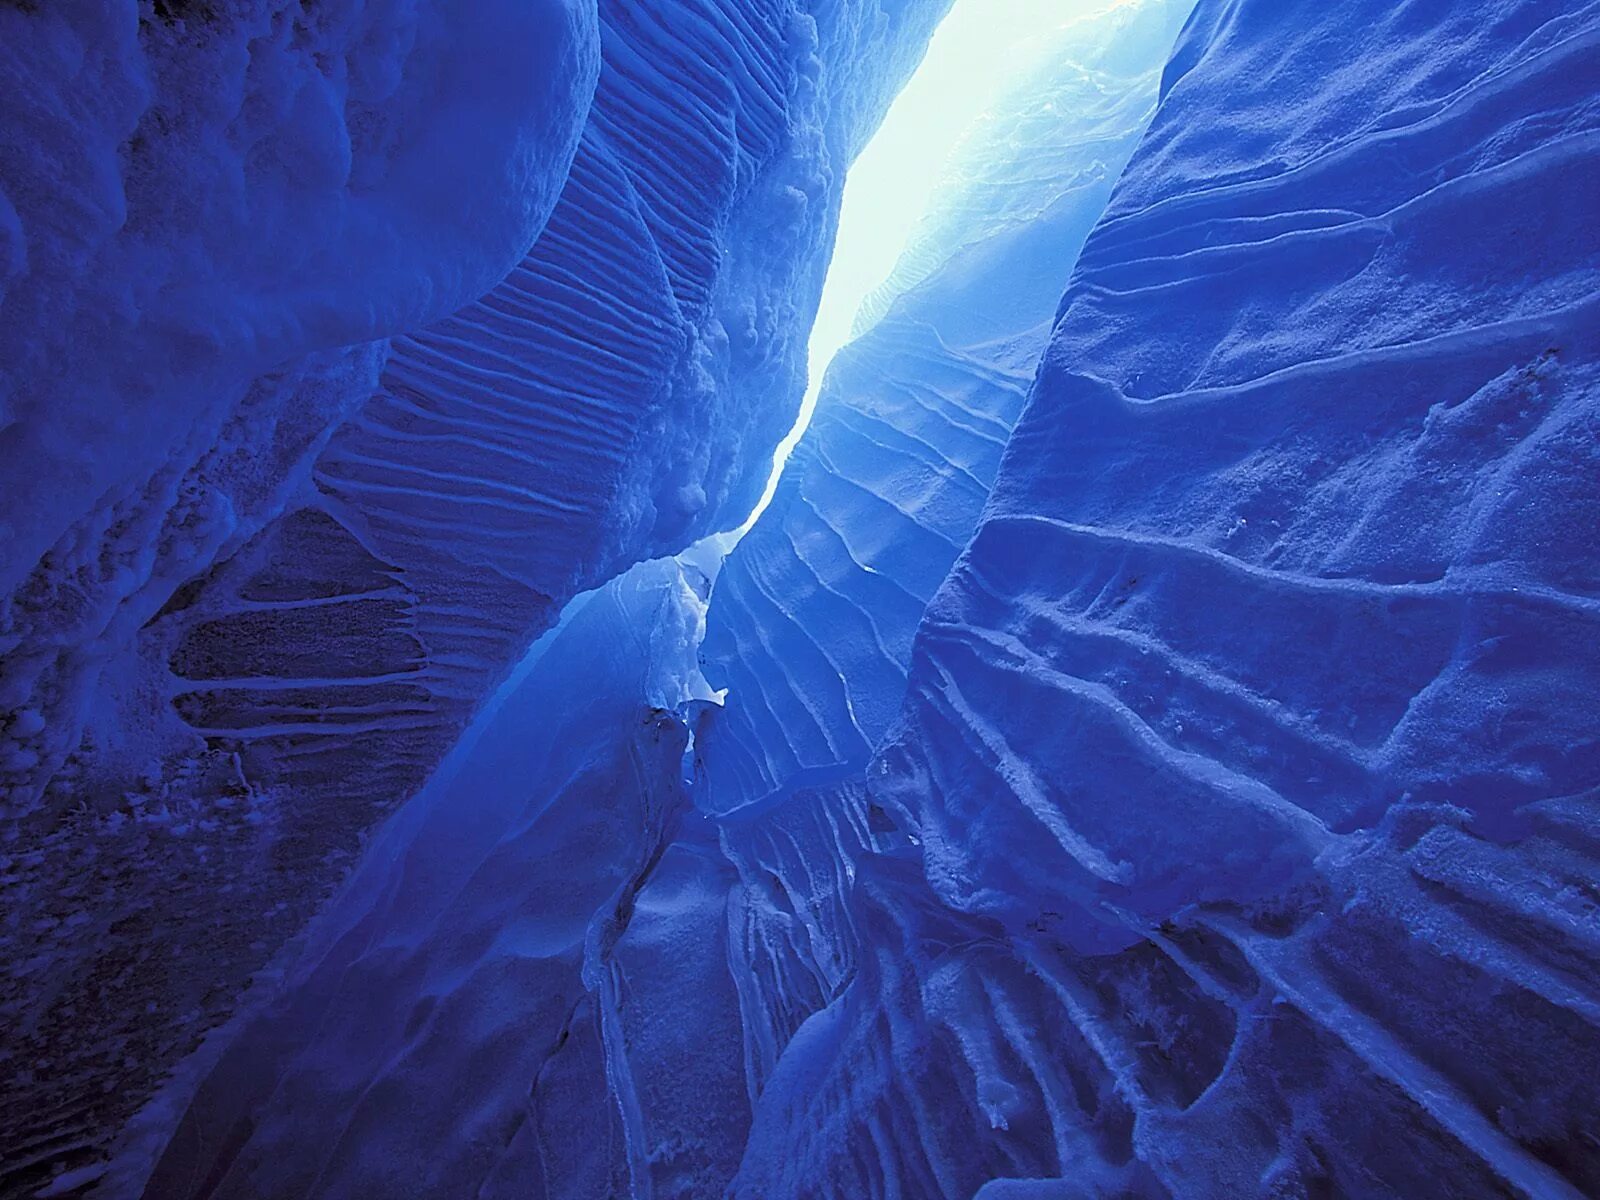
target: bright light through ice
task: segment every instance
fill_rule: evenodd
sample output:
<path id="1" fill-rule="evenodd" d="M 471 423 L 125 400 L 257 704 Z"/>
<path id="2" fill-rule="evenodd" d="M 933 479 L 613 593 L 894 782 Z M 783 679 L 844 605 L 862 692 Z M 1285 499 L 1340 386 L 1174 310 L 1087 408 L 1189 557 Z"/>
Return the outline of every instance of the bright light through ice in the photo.
<path id="1" fill-rule="evenodd" d="M 923 62 L 891 107 L 881 127 L 848 172 L 843 191 L 838 235 L 809 344 L 807 389 L 795 427 L 778 447 L 765 493 L 742 527 L 719 538 L 725 553 L 750 529 L 774 496 L 783 466 L 810 421 L 826 368 L 838 350 L 851 340 L 852 325 L 863 302 L 888 278 L 920 217 L 927 211 L 948 159 L 970 125 L 1002 97 L 1010 84 L 1033 69 L 1056 42 L 1051 35 L 1092 13 L 1103 12 L 1136 0 L 957 0 L 934 34 Z"/>

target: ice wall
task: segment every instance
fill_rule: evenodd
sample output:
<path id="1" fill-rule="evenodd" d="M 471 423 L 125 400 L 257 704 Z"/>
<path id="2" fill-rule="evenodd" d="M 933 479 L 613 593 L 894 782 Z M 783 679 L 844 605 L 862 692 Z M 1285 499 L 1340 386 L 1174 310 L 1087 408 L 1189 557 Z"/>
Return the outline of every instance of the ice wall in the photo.
<path id="1" fill-rule="evenodd" d="M 868 796 L 866 766 L 903 700 L 911 640 L 928 598 L 974 528 L 1077 256 L 1154 107 L 1159 73 L 1190 4 L 1123 5 L 1074 24 L 969 135 L 940 197 L 890 281 L 862 313 L 871 328 L 838 357 L 773 505 L 725 563 L 710 608 L 704 658 L 712 681 L 730 687 L 724 709 L 707 711 L 698 730 L 697 804 L 719 815 L 722 846 L 740 874 L 729 900 L 731 971 L 741 990 L 747 1076 L 757 1105 L 733 1197 L 968 1197 L 995 1178 L 1075 1175 L 1082 1194 L 1110 1194 L 1144 1180 L 1125 1160 L 1099 1153 L 1093 1130 L 1068 1131 L 1063 1116 L 1077 1049 L 1056 1039 L 1048 1023 L 1061 1018 L 1033 995 L 1013 1005 L 1007 993 L 1031 974 L 1005 952 L 1002 932 L 950 910 L 921 875 L 915 826 Z"/>
<path id="2" fill-rule="evenodd" d="M 921 840 L 920 866 L 949 916 L 943 932 L 912 925 L 897 945 L 941 974 L 918 1021 L 891 1007 L 830 1013 L 831 1072 L 797 1080 L 797 1094 L 860 1091 L 855 1047 L 886 1021 L 891 1044 L 953 1040 L 995 1125 L 1057 1139 L 1069 1182 L 1047 1195 L 1099 1194 L 1091 1166 L 1132 1170 L 1141 1195 L 1580 1196 L 1599 1191 L 1595 789 L 1600 780 L 1600 535 L 1595 83 L 1600 7 L 1527 1 L 1346 5 L 1203 0 L 1167 72 L 1161 110 L 1086 248 L 978 531 L 935 599 L 918 634 L 904 716 L 869 773 L 871 798 Z M 821 1153 L 830 1143 L 829 1104 L 808 1100 L 804 1128 Z M 907 974 L 876 933 L 884 989 Z"/>
<path id="3" fill-rule="evenodd" d="M 1118 55 L 1026 79 L 1024 94 L 1073 100 L 1019 108 L 974 142 L 961 199 L 928 225 L 836 371 L 773 505 L 724 568 L 712 597 L 685 562 L 646 563 L 566 611 L 421 795 L 384 823 L 350 879 L 231 1027 L 143 1115 L 161 1153 L 144 1195 L 929 1197 L 1578 1196 L 1600 1192 L 1596 900 L 1600 750 L 1597 464 L 1596 3 L 1201 0 L 1164 72 L 1159 109 L 1093 234 L 1082 239 L 1145 113 L 1110 94 L 1142 73 Z M 310 481 L 251 545 L 177 595 L 127 660 L 101 673 L 110 697 L 152 693 L 175 665 L 181 716 L 211 742 L 189 774 L 136 789 L 5 867 L 24 976 L 56 998 L 22 1013 L 24 1149 L 13 1192 L 94 1156 L 94 1125 L 140 1089 L 305 912 L 386 802 L 426 773 L 515 648 L 593 575 L 711 528 L 752 498 L 801 361 L 784 309 L 803 322 L 826 232 L 787 171 L 866 126 L 932 12 L 836 3 L 803 20 L 759 6 L 602 6 L 600 96 L 546 239 L 484 303 L 397 345 L 373 403 L 297 457 Z M 337 350 L 262 378 L 252 394 L 341 397 L 382 352 Z M 782 133 L 748 115 L 768 45 L 790 52 Z M 134 1145 L 102 1191 L 137 1192 Z M 717 709 L 692 657 L 702 618 Z M 20 745 L 45 718 L 18 711 L 7 728 Z M 637 410 L 607 410 L 612 387 L 647 397 Z M 1122 6 L 1109 19 L 1132 22 L 1177 9 Z M 107 746 L 152 744 L 115 725 Z"/>
<path id="4" fill-rule="evenodd" d="M 0 769 L 5 779 L 3 1050 L 21 1078 L 0 1103 L 5 1188 L 29 1189 L 61 1166 L 93 1160 L 102 1141 L 327 895 L 371 827 L 426 778 L 479 703 L 575 592 L 736 517 L 765 480 L 758 464 L 798 404 L 805 324 L 815 304 L 842 173 L 943 9 L 939 0 L 737 3 L 476 5 L 468 17 L 420 5 L 278 3 L 11 7 L 0 14 L 6 104 L 0 235 L 6 269 L 0 445 L 8 485 L 0 639 Z"/>

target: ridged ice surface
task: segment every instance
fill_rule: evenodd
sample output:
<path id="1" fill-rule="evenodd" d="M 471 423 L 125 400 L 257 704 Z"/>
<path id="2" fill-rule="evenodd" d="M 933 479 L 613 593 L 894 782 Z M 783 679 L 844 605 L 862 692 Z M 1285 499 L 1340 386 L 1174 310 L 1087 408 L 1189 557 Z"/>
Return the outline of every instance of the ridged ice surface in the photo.
<path id="1" fill-rule="evenodd" d="M 1600 773 L 1596 299 L 1596 6 L 1543 4 L 1317 6 L 1204 2 L 1168 70 L 1164 103 L 1085 252 L 982 522 L 919 629 L 904 717 L 869 773 L 872 798 L 921 838 L 920 864 L 948 922 L 891 960 L 882 934 L 872 996 L 830 1009 L 831 1068 L 811 1075 L 785 1133 L 852 1176 L 879 1134 L 838 1138 L 836 1106 L 816 1095 L 860 1093 L 859 1045 L 905 1065 L 872 1091 L 895 1114 L 934 1113 L 896 1140 L 911 1167 L 945 1179 L 954 1155 L 937 1100 L 959 1085 L 991 1110 L 997 1147 L 1057 1160 L 1079 1195 L 1114 1176 L 1140 1195 L 1580 1196 L 1600 1190 L 1595 1063 L 1600 1046 L 1595 789 Z"/>
<path id="2" fill-rule="evenodd" d="M 217 581 L 198 600 L 207 613 L 185 613 L 173 670 L 186 681 L 180 712 L 205 735 L 243 744 L 265 785 L 292 790 L 300 804 L 323 805 L 334 780 L 342 806 L 388 808 L 411 791 L 457 734 L 469 710 L 574 593 L 712 519 L 741 479 L 732 466 L 745 428 L 759 429 L 788 403 L 798 335 L 790 320 L 806 293 L 826 220 L 774 194 L 774 177 L 810 184 L 826 210 L 820 103 L 797 98 L 797 79 L 818 48 L 786 5 L 716 5 L 671 19 L 633 5 L 603 6 L 602 72 L 593 110 L 562 198 L 534 250 L 498 289 L 444 322 L 395 343 L 376 395 L 337 431 L 316 464 L 313 496 L 251 548 L 256 573 Z M 375 558 L 390 577 L 387 597 L 358 592 L 337 618 L 307 622 L 305 588 L 326 594 L 350 570 Z M 266 581 L 306 563 L 302 528 L 314 529 L 316 575 L 276 602 Z M 721 274 L 758 254 L 771 265 L 756 287 Z M 730 229 L 777 221 L 778 231 L 730 242 Z M 722 318 L 737 315 L 752 323 L 733 343 Z M 806 159 L 785 162 L 793 141 L 806 138 Z"/>
<path id="3" fill-rule="evenodd" d="M 718 580 L 713 619 L 704 652 L 714 684 L 729 687 L 729 699 L 702 739 L 708 807 L 721 812 L 767 799 L 778 791 L 860 770 L 899 705 L 912 633 L 923 608 L 975 521 L 1043 338 L 1043 330 L 1023 331 L 1019 346 L 950 348 L 909 303 L 835 361 L 807 437 L 798 448 L 772 507 L 731 558 Z"/>

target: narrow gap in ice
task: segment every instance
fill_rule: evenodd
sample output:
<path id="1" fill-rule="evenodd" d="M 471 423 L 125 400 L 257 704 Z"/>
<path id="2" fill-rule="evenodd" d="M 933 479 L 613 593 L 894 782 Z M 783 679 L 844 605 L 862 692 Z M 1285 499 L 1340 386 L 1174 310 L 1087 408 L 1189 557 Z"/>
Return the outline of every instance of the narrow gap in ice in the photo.
<path id="1" fill-rule="evenodd" d="M 516 670 L 483 707 L 473 725 L 482 727 L 521 683 L 545 648 L 556 640 L 576 613 L 605 590 L 649 579 L 668 589 L 649 651 L 652 664 L 648 703 L 683 716 L 694 702 L 721 704 L 726 690 L 712 688 L 700 671 L 698 656 L 711 590 L 725 558 L 754 526 L 773 499 L 788 460 L 810 424 L 827 369 L 840 349 L 869 330 L 900 292 L 914 286 L 925 272 L 902 258 L 918 239 L 938 238 L 942 230 L 928 226 L 940 188 L 952 185 L 947 166 L 969 139 L 994 135 L 983 123 L 1017 86 L 1059 49 L 1061 34 L 1078 23 L 1137 3 L 1141 0 L 956 0 L 930 41 L 927 53 L 852 166 L 842 192 L 838 231 L 808 345 L 808 383 L 794 426 L 776 448 L 764 493 L 741 526 L 703 538 L 675 556 L 638 563 L 622 576 L 572 599 L 557 625 L 540 638 Z M 695 751 L 691 740 L 685 768 Z"/>
<path id="2" fill-rule="evenodd" d="M 920 217 L 927 213 L 947 161 L 964 136 L 1017 77 L 1031 70 L 1054 43 L 1048 34 L 1086 16 L 1122 6 L 1134 0 L 956 0 L 931 40 L 925 57 L 888 112 L 880 128 L 850 168 L 843 190 L 837 235 L 808 349 L 808 383 L 795 424 L 776 449 L 764 494 L 740 527 L 706 538 L 725 556 L 754 525 L 774 498 L 785 464 L 810 423 L 826 371 L 838 351 L 863 331 L 857 318 L 869 298 L 879 314 L 891 298 L 883 293 Z"/>

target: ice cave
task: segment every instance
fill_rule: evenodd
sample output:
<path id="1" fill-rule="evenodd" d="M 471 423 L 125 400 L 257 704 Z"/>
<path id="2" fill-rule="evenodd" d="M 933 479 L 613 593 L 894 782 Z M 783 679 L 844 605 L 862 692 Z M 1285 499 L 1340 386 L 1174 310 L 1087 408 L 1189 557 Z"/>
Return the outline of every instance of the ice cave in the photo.
<path id="1" fill-rule="evenodd" d="M 1600 1196 L 1600 0 L 0 0 L 0 1200 L 1573 1200 Z"/>

